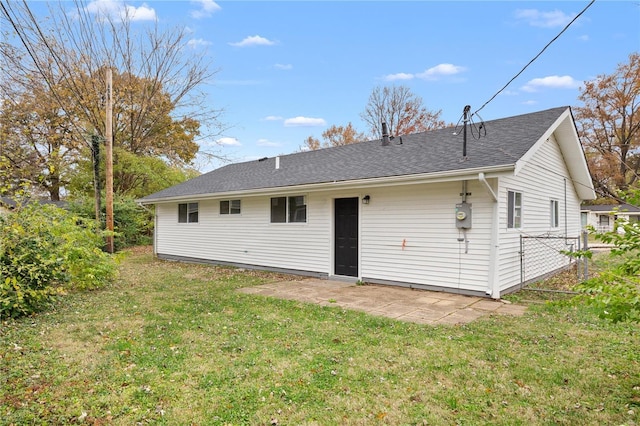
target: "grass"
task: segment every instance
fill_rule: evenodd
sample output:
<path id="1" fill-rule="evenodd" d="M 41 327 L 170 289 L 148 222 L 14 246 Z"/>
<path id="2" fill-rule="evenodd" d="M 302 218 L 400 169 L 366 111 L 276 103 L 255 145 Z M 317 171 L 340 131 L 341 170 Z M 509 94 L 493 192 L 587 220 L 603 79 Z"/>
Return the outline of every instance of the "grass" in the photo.
<path id="1" fill-rule="evenodd" d="M 406 323 L 331 306 L 320 306 L 238 293 L 234 289 L 286 278 L 277 274 L 157 261 L 143 251 L 129 254 L 121 264 L 119 281 L 105 290 L 67 296 L 55 310 L 29 318 L 1 323 L 0 334 L 0 421 L 2 425 L 83 423 L 101 425 L 163 424 L 172 425 L 316 425 L 423 424 L 438 425 L 637 424 L 640 420 L 640 338 L 637 324 L 611 324 L 597 318 L 587 308 L 535 303 L 524 317 L 493 316 L 462 326 L 431 326 Z"/>

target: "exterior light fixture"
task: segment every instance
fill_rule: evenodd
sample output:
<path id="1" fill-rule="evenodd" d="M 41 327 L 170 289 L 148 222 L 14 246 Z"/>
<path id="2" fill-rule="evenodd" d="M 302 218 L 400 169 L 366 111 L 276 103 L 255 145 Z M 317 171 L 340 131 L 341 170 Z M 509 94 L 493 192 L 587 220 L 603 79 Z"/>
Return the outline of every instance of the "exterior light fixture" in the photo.
<path id="1" fill-rule="evenodd" d="M 370 202 L 371 197 L 369 195 L 365 195 L 362 200 L 362 203 L 365 204 L 369 204 Z"/>

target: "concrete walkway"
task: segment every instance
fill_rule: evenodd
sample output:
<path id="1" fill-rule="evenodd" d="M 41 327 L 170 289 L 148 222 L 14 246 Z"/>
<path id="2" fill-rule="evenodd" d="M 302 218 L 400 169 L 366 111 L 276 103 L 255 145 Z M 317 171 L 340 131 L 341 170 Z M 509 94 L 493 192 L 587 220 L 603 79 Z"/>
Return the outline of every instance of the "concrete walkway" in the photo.
<path id="1" fill-rule="evenodd" d="M 245 293 L 299 301 L 362 311 L 374 315 L 390 317 L 399 320 L 425 324 L 458 324 L 467 323 L 483 316 L 494 314 L 521 315 L 526 311 L 526 307 L 492 299 L 397 287 L 376 285 L 357 285 L 353 283 L 309 278 L 297 280 L 280 282 L 239 289 L 238 291 Z"/>

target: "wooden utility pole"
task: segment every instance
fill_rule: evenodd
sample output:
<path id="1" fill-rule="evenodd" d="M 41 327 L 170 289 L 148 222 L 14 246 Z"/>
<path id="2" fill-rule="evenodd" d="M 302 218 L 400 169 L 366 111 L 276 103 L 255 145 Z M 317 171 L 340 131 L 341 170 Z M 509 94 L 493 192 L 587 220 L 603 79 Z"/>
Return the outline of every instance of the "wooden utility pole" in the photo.
<path id="1" fill-rule="evenodd" d="M 113 146 L 112 121 L 112 71 L 110 67 L 106 69 L 106 112 L 105 149 L 106 159 L 105 163 L 106 175 L 106 183 L 105 187 L 106 193 L 106 227 L 108 234 L 106 238 L 106 250 L 110 253 L 114 253 L 114 241 L 113 232 L 114 228 L 113 205 L 113 154 L 112 150 Z"/>
<path id="2" fill-rule="evenodd" d="M 96 134 L 91 135 L 92 147 L 93 170 L 94 188 L 94 198 L 95 216 L 97 224 L 97 229 L 102 230 L 101 210 L 101 199 L 100 176 L 100 137 Z"/>

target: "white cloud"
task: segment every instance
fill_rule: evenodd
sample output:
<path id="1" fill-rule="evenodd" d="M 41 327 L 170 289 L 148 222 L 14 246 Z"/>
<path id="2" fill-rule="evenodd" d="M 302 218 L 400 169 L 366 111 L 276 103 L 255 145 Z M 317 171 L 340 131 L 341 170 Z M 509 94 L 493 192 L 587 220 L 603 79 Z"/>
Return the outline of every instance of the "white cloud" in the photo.
<path id="1" fill-rule="evenodd" d="M 299 116 L 298 117 L 290 118 L 284 120 L 284 127 L 309 127 L 326 126 L 326 121 L 321 118 L 315 118 Z"/>
<path id="2" fill-rule="evenodd" d="M 581 82 L 576 80 L 570 76 L 560 76 L 555 75 L 539 78 L 535 78 L 527 82 L 521 89 L 527 92 L 535 92 L 541 89 L 547 88 L 558 89 L 573 89 L 578 88 L 581 84 Z"/>
<path id="3" fill-rule="evenodd" d="M 151 8 L 145 3 L 138 7 L 127 5 L 122 0 L 94 0 L 87 4 L 86 11 L 93 14 L 107 16 L 114 18 L 127 19 L 131 21 L 152 21 L 157 20 L 157 16 L 155 10 Z"/>
<path id="4" fill-rule="evenodd" d="M 201 38 L 199 39 L 192 39 L 187 42 L 187 45 L 190 47 L 195 48 L 207 46 L 212 44 L 212 43 Z"/>
<path id="5" fill-rule="evenodd" d="M 261 119 L 264 121 L 282 121 L 283 119 L 283 117 L 279 116 L 268 116 Z"/>
<path id="6" fill-rule="evenodd" d="M 391 74 L 384 77 L 384 80 L 387 81 L 409 80 L 410 80 L 414 78 L 414 74 L 406 73 L 397 73 L 395 74 Z"/>
<path id="7" fill-rule="evenodd" d="M 126 7 L 126 16 L 128 17 L 133 21 L 149 21 L 158 20 L 154 9 L 149 7 L 145 4 L 144 4 L 138 8 L 128 5 Z"/>
<path id="8" fill-rule="evenodd" d="M 190 11 L 190 16 L 195 19 L 200 19 L 209 17 L 213 15 L 212 14 L 222 9 L 217 3 L 212 0 L 192 0 L 191 3 L 199 5 L 200 7 L 199 9 Z"/>
<path id="9" fill-rule="evenodd" d="M 241 144 L 236 138 L 228 137 L 222 137 L 216 141 L 217 144 L 225 146 L 241 146 Z"/>
<path id="10" fill-rule="evenodd" d="M 267 139 L 262 138 L 257 141 L 257 145 L 259 146 L 266 147 L 281 147 L 282 145 L 282 143 L 270 141 Z"/>
<path id="11" fill-rule="evenodd" d="M 514 16 L 518 19 L 526 21 L 530 26 L 547 28 L 562 27 L 568 24 L 576 15 L 574 14 L 569 15 L 559 10 L 555 10 L 547 12 L 540 11 L 536 9 L 517 9 Z"/>
<path id="12" fill-rule="evenodd" d="M 294 67 L 290 64 L 280 64 L 278 63 L 274 65 L 274 68 L 282 70 L 290 70 Z"/>
<path id="13" fill-rule="evenodd" d="M 583 41 L 589 41 L 589 36 L 585 34 L 586 35 L 582 35 L 578 37 L 578 40 Z"/>
<path id="14" fill-rule="evenodd" d="M 443 63 L 435 66 L 426 70 L 422 73 L 416 74 L 417 77 L 428 80 L 436 80 L 440 78 L 440 77 L 456 75 L 466 70 L 465 67 L 455 65 L 447 63 Z"/>
<path id="15" fill-rule="evenodd" d="M 253 36 L 249 36 L 245 38 L 239 42 L 231 42 L 227 44 L 236 47 L 264 46 L 270 46 L 275 44 L 275 42 L 263 37 L 258 35 Z"/>
<path id="16" fill-rule="evenodd" d="M 538 104 L 538 102 L 534 100 L 528 100 L 521 103 L 524 105 L 534 105 Z"/>

